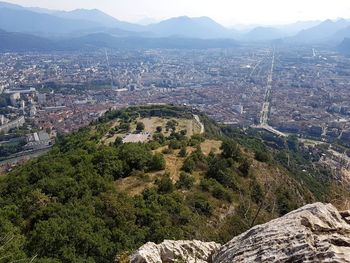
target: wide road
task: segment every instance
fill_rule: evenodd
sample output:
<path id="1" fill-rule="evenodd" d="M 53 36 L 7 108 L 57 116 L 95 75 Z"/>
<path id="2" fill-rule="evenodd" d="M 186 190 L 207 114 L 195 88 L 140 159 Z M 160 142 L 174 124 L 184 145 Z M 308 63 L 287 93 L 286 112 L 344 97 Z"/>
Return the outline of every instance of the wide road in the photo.
<path id="1" fill-rule="evenodd" d="M 260 124 L 261 126 L 265 126 L 268 125 L 268 120 L 270 108 L 271 96 L 272 91 L 273 73 L 275 61 L 275 52 L 273 49 L 271 64 L 271 68 L 268 75 L 267 80 L 267 84 L 265 94 L 264 101 L 260 115 Z"/>
<path id="2" fill-rule="evenodd" d="M 271 67 L 267 77 L 267 83 L 266 88 L 263 105 L 260 114 L 260 124 L 258 125 L 253 125 L 251 126 L 252 128 L 263 129 L 276 135 L 282 137 L 287 137 L 287 135 L 281 132 L 270 126 L 269 127 L 268 121 L 270 110 L 270 106 L 272 97 L 273 79 L 273 75 L 275 63 L 275 51 L 273 50 L 272 52 Z"/>

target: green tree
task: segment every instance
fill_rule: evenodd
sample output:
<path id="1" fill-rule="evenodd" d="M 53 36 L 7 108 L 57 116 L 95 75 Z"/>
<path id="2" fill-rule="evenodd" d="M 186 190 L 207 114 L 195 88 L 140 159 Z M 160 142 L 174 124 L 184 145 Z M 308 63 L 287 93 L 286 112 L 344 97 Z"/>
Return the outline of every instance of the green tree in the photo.
<path id="1" fill-rule="evenodd" d="M 115 149 L 110 147 L 106 148 L 108 147 L 100 149 L 95 155 L 92 160 L 92 162 L 100 175 L 107 178 L 112 178 L 116 179 L 120 178 L 124 176 L 124 168 L 123 163 L 119 158 L 118 153 Z"/>
<path id="2" fill-rule="evenodd" d="M 123 139 L 122 138 L 118 136 L 119 137 L 116 137 L 114 144 L 115 146 L 119 146 L 123 144 Z"/>
<path id="3" fill-rule="evenodd" d="M 257 150 L 255 153 L 255 159 L 260 162 L 268 162 L 270 159 L 270 157 L 268 153 L 266 152 L 261 151 L 263 150 Z"/>
<path id="4" fill-rule="evenodd" d="M 174 133 L 176 129 L 176 127 L 178 124 L 179 123 L 175 120 L 169 120 L 166 124 L 166 129 L 168 130 L 172 130 Z"/>
<path id="5" fill-rule="evenodd" d="M 152 158 L 150 168 L 155 171 L 164 170 L 166 166 L 166 162 L 162 153 L 155 153 Z"/>
<path id="6" fill-rule="evenodd" d="M 261 203 L 263 200 L 263 191 L 259 183 L 255 180 L 254 180 L 251 187 L 251 195 L 250 193 L 252 200 L 256 203 Z"/>
<path id="7" fill-rule="evenodd" d="M 14 206 L 7 206 L 0 208 L 0 262 L 11 262 L 24 261 L 28 261 L 31 259 L 25 254 L 24 249 L 25 237 L 20 233 L 20 229 L 15 226 L 12 222 L 17 216 L 16 211 L 17 208 Z"/>
<path id="8" fill-rule="evenodd" d="M 182 147 L 179 152 L 179 156 L 183 158 L 187 156 L 187 152 L 186 147 Z"/>
<path id="9" fill-rule="evenodd" d="M 150 167 L 152 159 L 152 155 L 150 151 L 146 149 L 145 145 L 140 144 L 128 143 L 127 144 L 123 144 L 120 148 L 119 154 L 119 158 L 125 162 L 125 170 L 129 173 L 133 170 L 137 170 L 141 171 L 144 170 L 148 170 Z"/>
<path id="10" fill-rule="evenodd" d="M 238 168 L 238 169 L 243 177 L 247 177 L 249 174 L 251 164 L 250 164 L 249 160 L 245 158 Z"/>
<path id="11" fill-rule="evenodd" d="M 143 122 L 137 122 L 136 127 L 136 129 L 139 133 L 140 132 L 144 131 L 145 127 L 145 126 Z"/>
<path id="12" fill-rule="evenodd" d="M 172 181 L 169 175 L 163 175 L 161 179 L 157 179 L 155 183 L 156 184 L 158 188 L 158 192 L 162 194 L 170 193 L 173 192 L 174 188 L 173 182 Z"/>
<path id="13" fill-rule="evenodd" d="M 222 150 L 222 156 L 225 158 L 231 158 L 236 161 L 238 161 L 241 156 L 241 152 L 239 147 L 237 143 L 232 140 L 225 140 L 222 144 L 220 149 Z"/>
<path id="14" fill-rule="evenodd" d="M 194 177 L 184 172 L 180 172 L 180 176 L 178 181 L 176 182 L 175 186 L 179 189 L 191 189 L 194 185 L 195 180 Z"/>
<path id="15" fill-rule="evenodd" d="M 181 169 L 186 172 L 188 173 L 192 173 L 195 169 L 196 168 L 196 164 L 194 160 L 190 157 L 189 157 L 184 161 L 183 165 Z"/>
<path id="16" fill-rule="evenodd" d="M 119 125 L 119 129 L 122 131 L 123 131 L 127 132 L 130 131 L 130 123 L 122 123 Z"/>

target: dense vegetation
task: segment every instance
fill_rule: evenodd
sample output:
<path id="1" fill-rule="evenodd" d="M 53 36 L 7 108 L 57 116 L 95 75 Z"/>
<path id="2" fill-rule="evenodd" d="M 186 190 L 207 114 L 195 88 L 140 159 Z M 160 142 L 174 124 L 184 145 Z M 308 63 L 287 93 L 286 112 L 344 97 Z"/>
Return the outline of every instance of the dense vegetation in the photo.
<path id="1" fill-rule="evenodd" d="M 332 184 L 324 171 L 322 185 L 311 165 L 308 169 L 312 177 L 296 170 L 311 164 L 309 160 L 304 157 L 293 140 L 286 141 L 278 148 L 279 141 L 274 137 L 274 145 L 266 146 L 260 135 L 219 127 L 201 114 L 207 130 L 207 135 L 195 135 L 188 139 L 185 131 L 177 131 L 175 118 L 181 117 L 192 118 L 192 110 L 170 106 L 158 107 L 143 107 L 109 112 L 96 123 L 65 138 L 61 138 L 49 153 L 15 170 L 0 180 L 0 262 L 12 262 L 19 260 L 38 262 L 112 262 L 116 255 L 130 251 L 148 241 L 160 242 L 166 239 L 198 239 L 224 242 L 254 225 L 284 214 L 306 203 L 317 199 L 324 201 L 330 199 L 329 188 Z M 170 137 L 165 137 L 159 128 L 154 135 L 154 140 L 145 144 L 122 144 L 119 139 L 109 145 L 100 144 L 100 140 L 109 130 L 109 121 L 119 117 L 126 124 L 134 121 L 139 117 L 162 116 L 170 119 L 166 126 L 172 131 Z M 166 171 L 156 178 L 152 184 L 137 195 L 130 195 L 115 186 L 124 178 L 135 177 L 141 182 L 150 180 L 146 175 L 166 169 L 166 154 L 176 154 L 183 162 L 179 178 L 175 183 Z M 223 140 L 220 153 L 204 154 L 200 146 L 207 137 Z M 153 150 L 164 147 L 162 154 Z M 285 155 L 290 159 L 285 164 Z M 138 123 L 140 130 L 145 127 Z M 223 137 L 217 137 L 221 132 Z M 265 175 L 259 170 L 265 170 Z"/>

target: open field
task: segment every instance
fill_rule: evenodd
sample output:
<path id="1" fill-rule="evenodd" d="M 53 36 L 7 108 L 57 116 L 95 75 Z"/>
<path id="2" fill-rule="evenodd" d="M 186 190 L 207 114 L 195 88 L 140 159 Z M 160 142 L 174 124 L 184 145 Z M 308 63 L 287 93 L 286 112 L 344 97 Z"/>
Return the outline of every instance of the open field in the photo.
<path id="1" fill-rule="evenodd" d="M 171 131 L 166 129 L 166 125 L 169 120 L 174 120 L 178 123 L 176 127 L 176 131 L 187 130 L 187 136 L 190 137 L 195 134 L 201 133 L 201 127 L 195 119 L 173 118 L 168 118 L 153 117 L 149 118 L 139 118 L 134 122 L 130 123 L 130 131 L 126 133 L 117 133 L 112 135 L 112 136 L 108 133 L 102 138 L 101 142 L 107 145 L 114 142 L 118 136 L 119 137 L 124 138 L 127 134 L 136 132 L 136 123 L 141 122 L 146 126 L 143 132 L 151 134 L 150 138 L 156 131 L 157 127 L 162 127 L 162 132 L 166 137 L 170 135 Z M 121 123 L 117 120 L 110 123 L 110 130 L 113 129 Z"/>
<path id="2" fill-rule="evenodd" d="M 132 195 L 136 195 L 142 193 L 143 190 L 150 187 L 154 185 L 154 181 L 158 178 L 162 176 L 167 173 L 175 184 L 179 178 L 180 174 L 185 158 L 179 157 L 179 150 L 175 150 L 170 154 L 163 154 L 166 162 L 166 170 L 160 171 L 153 173 L 147 173 L 140 176 L 132 176 L 116 181 L 116 185 L 117 189 L 123 190 L 127 192 Z M 201 145 L 201 149 L 206 156 L 212 151 L 217 154 L 221 153 L 220 148 L 222 142 L 217 140 L 205 140 Z M 196 180 L 196 183 L 199 183 L 201 176 L 200 172 L 194 171 L 193 174 Z M 153 151 L 155 152 L 161 152 L 169 146 L 163 146 Z M 196 149 L 192 147 L 187 147 L 187 151 L 189 154 Z"/>

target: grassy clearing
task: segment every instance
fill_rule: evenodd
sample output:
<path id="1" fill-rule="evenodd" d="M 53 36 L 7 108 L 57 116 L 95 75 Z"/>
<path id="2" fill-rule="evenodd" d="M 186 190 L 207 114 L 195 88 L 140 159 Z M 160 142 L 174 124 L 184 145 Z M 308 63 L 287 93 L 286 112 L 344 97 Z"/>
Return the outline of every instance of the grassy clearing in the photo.
<path id="1" fill-rule="evenodd" d="M 220 154 L 221 152 L 220 148 L 222 144 L 222 142 L 217 140 L 206 140 L 200 145 L 202 150 L 203 154 L 207 156 L 210 152 L 211 151 L 212 151 L 216 154 Z"/>
<path id="2" fill-rule="evenodd" d="M 140 122 L 144 123 L 145 127 L 144 131 L 152 134 L 156 132 L 157 127 L 162 127 L 162 132 L 167 138 L 171 132 L 166 130 L 166 125 L 169 120 L 175 120 L 179 123 L 176 127 L 176 131 L 187 130 L 187 137 L 191 137 L 192 135 L 200 133 L 200 129 L 198 125 L 194 125 L 195 119 L 175 118 L 169 118 L 151 117 L 149 118 L 139 118 L 135 121 L 130 124 L 130 131 L 126 133 L 120 133 L 112 135 L 112 136 L 108 133 L 101 139 L 101 143 L 107 145 L 114 142 L 117 137 L 124 137 L 128 133 L 134 133 L 136 130 L 136 122 Z M 119 119 L 110 123 L 110 130 L 114 128 L 120 124 Z"/>
<path id="3" fill-rule="evenodd" d="M 133 176 L 116 181 L 116 187 L 120 190 L 126 191 L 131 195 L 136 195 L 141 193 L 145 189 L 153 186 L 156 179 L 162 176 L 167 172 L 170 176 L 170 177 L 174 183 L 179 179 L 180 174 L 185 158 L 179 157 L 179 150 L 175 150 L 170 154 L 165 154 L 164 157 L 166 161 L 166 169 L 163 171 L 152 173 L 147 173 L 142 176 Z M 220 148 L 222 142 L 215 140 L 205 140 L 201 145 L 204 154 L 207 156 L 212 149 L 216 154 L 221 153 Z M 196 184 L 199 184 L 202 175 L 198 172 L 193 172 L 193 176 L 194 176 L 196 180 Z M 153 151 L 159 153 L 163 151 L 168 146 L 163 146 Z M 195 149 L 191 147 L 187 147 L 188 154 L 195 150 Z"/>

